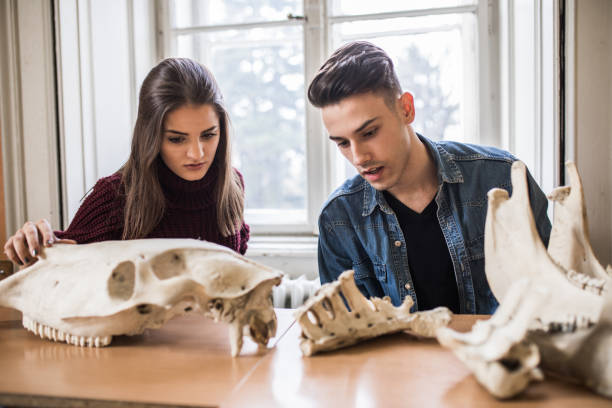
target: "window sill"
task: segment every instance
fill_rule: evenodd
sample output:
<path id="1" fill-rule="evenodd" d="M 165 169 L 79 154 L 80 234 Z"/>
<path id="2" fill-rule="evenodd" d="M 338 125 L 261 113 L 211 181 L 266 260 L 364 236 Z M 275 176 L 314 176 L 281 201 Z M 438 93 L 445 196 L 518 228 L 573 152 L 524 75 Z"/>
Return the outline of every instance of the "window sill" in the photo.
<path id="1" fill-rule="evenodd" d="M 248 254 L 256 256 L 316 256 L 317 250 L 317 237 L 311 236 L 270 236 L 256 235 L 251 237 L 248 243 Z"/>
<path id="2" fill-rule="evenodd" d="M 289 278 L 295 279 L 302 275 L 306 276 L 307 279 L 313 279 L 318 278 L 317 253 L 317 237 L 313 236 L 267 236 L 255 235 L 250 238 L 246 257 L 281 271 Z"/>

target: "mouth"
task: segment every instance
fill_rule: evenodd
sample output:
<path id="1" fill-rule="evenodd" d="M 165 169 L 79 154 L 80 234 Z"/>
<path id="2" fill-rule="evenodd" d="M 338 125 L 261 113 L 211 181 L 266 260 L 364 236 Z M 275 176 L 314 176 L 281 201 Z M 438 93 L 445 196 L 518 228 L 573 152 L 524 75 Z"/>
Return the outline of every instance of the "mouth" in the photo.
<path id="1" fill-rule="evenodd" d="M 185 164 L 184 167 L 190 170 L 198 170 L 204 167 L 205 163 L 206 162 L 200 162 L 202 163 Z"/>
<path id="2" fill-rule="evenodd" d="M 369 181 L 374 181 L 378 180 L 381 176 L 384 168 L 384 166 L 380 166 L 376 167 L 373 167 L 363 171 L 361 171 L 362 176 L 368 180 Z"/>

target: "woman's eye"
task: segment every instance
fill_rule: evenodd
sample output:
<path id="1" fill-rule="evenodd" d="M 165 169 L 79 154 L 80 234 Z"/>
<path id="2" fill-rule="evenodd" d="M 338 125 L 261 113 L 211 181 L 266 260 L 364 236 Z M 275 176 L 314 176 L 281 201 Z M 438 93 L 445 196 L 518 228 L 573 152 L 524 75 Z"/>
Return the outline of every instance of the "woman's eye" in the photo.
<path id="1" fill-rule="evenodd" d="M 182 140 L 182 138 L 180 137 L 169 137 L 168 140 L 172 143 L 177 144 L 181 142 Z"/>
<path id="2" fill-rule="evenodd" d="M 202 137 L 200 138 L 205 139 L 210 139 L 216 136 L 216 133 L 207 133 L 200 136 Z"/>
<path id="3" fill-rule="evenodd" d="M 338 142 L 337 145 L 338 147 L 343 148 L 348 147 L 348 145 L 349 145 L 347 141 L 340 141 L 342 142 Z"/>

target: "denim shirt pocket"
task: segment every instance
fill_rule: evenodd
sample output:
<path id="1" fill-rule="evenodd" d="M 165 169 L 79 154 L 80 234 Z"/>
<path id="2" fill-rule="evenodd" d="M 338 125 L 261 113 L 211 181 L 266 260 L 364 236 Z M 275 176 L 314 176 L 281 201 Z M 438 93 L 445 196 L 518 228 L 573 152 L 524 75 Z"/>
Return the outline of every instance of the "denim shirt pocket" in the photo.
<path id="1" fill-rule="evenodd" d="M 371 263 L 369 260 L 365 261 L 353 264 L 354 276 L 355 281 L 366 297 L 382 297 L 386 291 L 383 285 L 386 285 L 387 277 L 387 272 L 385 264 Z"/>
<path id="2" fill-rule="evenodd" d="M 474 261 L 484 259 L 484 235 L 482 235 L 466 242 L 466 248 L 468 255 L 468 261 Z"/>

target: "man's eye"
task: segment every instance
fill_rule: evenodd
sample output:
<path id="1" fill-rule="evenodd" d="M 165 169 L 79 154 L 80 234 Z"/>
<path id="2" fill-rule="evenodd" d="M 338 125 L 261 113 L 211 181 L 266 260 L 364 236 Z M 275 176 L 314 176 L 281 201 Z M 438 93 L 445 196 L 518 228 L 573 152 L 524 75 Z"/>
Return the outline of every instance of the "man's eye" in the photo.
<path id="1" fill-rule="evenodd" d="M 348 145 L 349 145 L 347 141 L 342 141 L 337 143 L 337 146 L 343 148 L 348 147 Z"/>
<path id="2" fill-rule="evenodd" d="M 363 134 L 364 137 L 369 137 L 373 136 L 377 133 L 378 129 L 379 128 L 374 128 Z"/>

